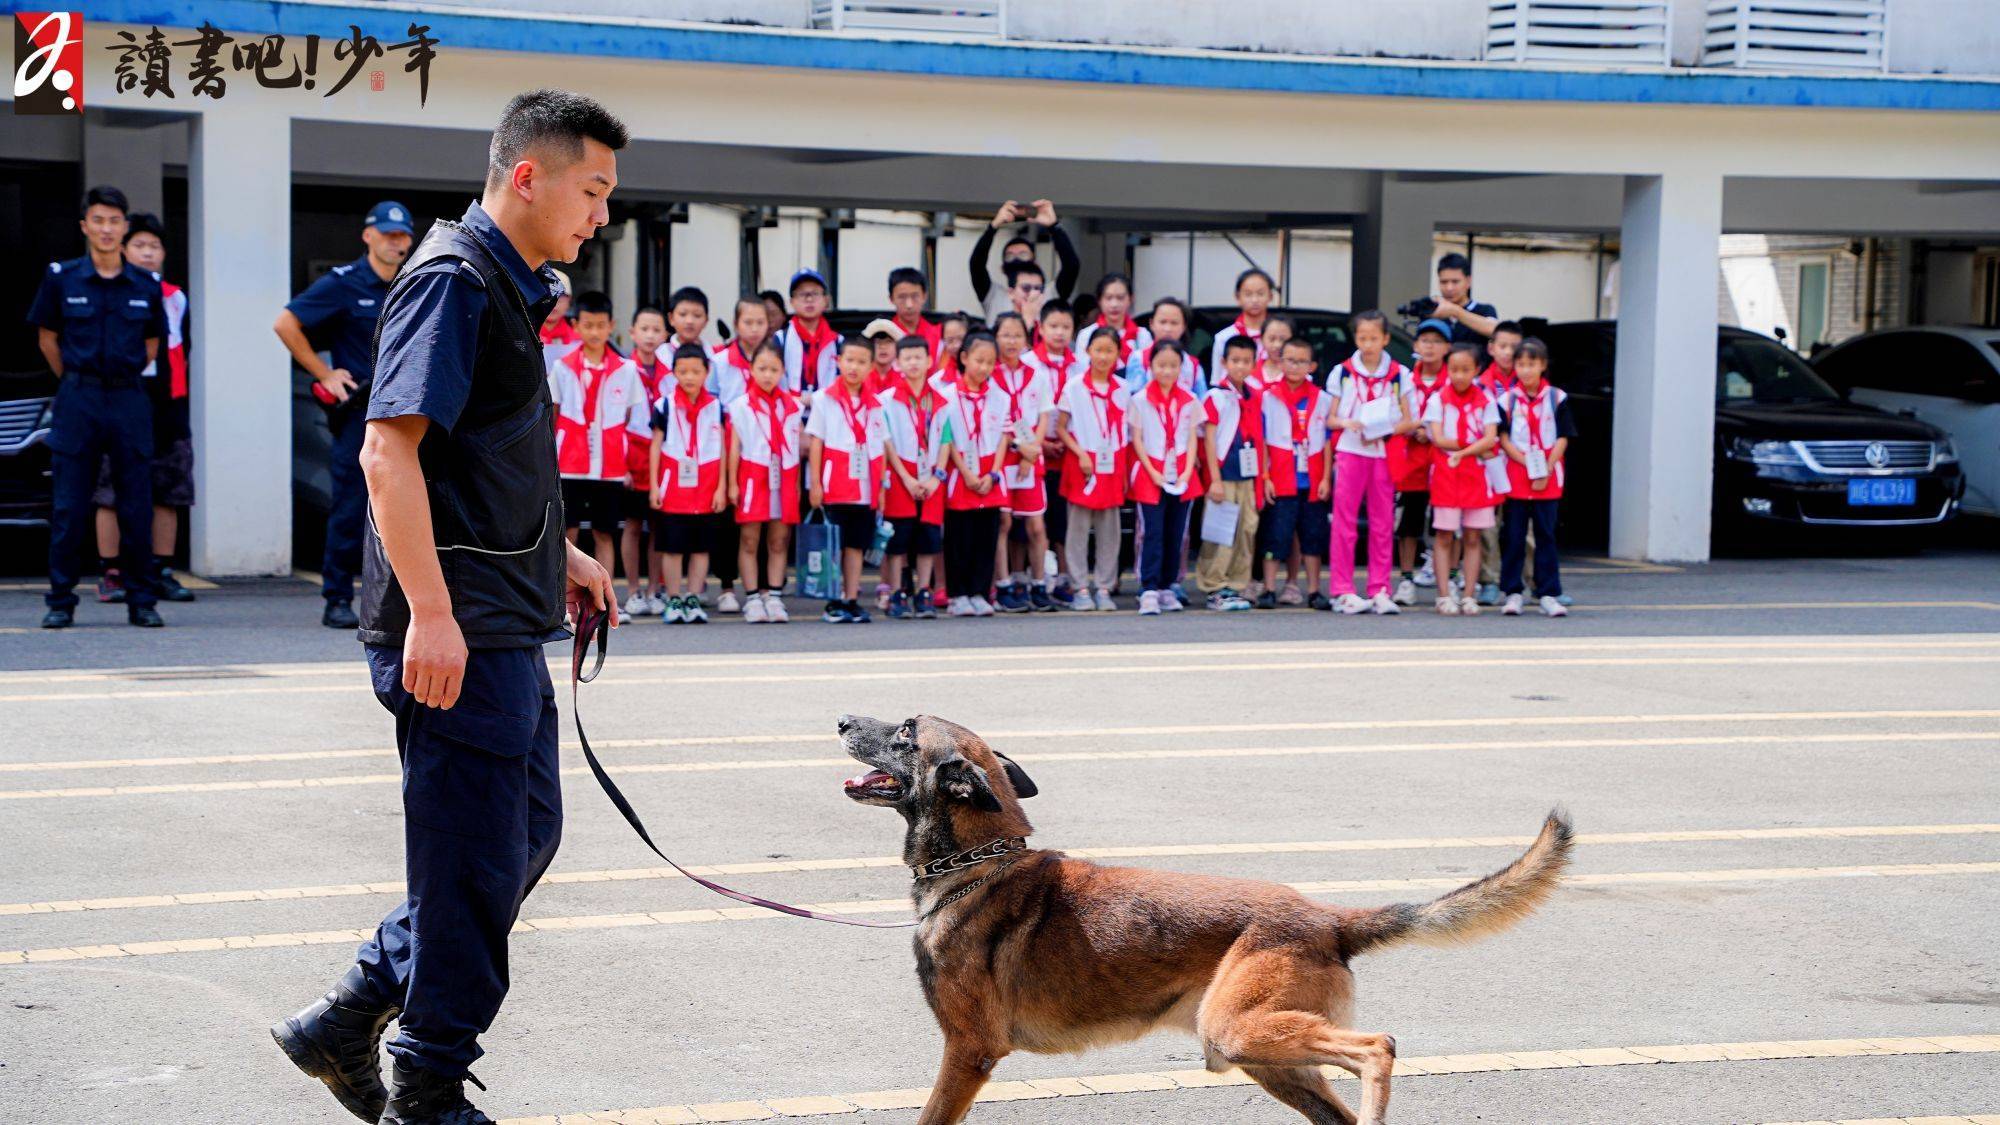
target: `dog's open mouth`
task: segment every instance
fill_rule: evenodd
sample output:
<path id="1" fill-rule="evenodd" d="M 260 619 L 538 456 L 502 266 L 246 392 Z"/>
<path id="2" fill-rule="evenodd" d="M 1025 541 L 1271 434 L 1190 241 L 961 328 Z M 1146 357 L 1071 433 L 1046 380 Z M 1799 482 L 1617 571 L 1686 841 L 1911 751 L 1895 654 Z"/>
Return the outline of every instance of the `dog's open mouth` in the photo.
<path id="1" fill-rule="evenodd" d="M 862 802 L 892 804 L 903 796 L 903 785 L 885 771 L 879 769 L 870 771 L 844 781 L 844 791 L 849 798 Z"/>

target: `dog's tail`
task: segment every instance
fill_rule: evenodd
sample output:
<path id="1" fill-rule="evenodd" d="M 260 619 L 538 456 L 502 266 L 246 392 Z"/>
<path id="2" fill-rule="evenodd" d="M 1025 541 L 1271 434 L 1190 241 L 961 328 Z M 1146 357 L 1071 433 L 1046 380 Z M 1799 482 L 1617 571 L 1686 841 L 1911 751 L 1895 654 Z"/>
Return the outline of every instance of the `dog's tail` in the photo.
<path id="1" fill-rule="evenodd" d="M 1526 918 L 1551 895 L 1568 863 L 1573 845 L 1572 829 L 1566 814 L 1560 808 L 1550 812 L 1537 838 L 1522 856 L 1505 868 L 1426 903 L 1400 903 L 1378 908 L 1352 911 L 1343 916 L 1340 927 L 1342 953 L 1349 956 L 1401 941 L 1447 944 L 1475 941 L 1503 930 Z"/>

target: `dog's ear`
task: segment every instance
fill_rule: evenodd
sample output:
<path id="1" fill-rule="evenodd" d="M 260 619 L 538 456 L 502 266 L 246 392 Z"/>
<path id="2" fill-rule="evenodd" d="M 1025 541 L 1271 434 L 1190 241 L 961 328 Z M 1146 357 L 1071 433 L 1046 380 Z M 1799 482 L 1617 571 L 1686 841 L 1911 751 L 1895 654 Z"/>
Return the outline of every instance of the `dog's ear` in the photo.
<path id="1" fill-rule="evenodd" d="M 986 772 L 979 766 L 960 756 L 955 756 L 939 764 L 936 772 L 939 788 L 950 799 L 969 803 L 976 809 L 988 812 L 999 812 L 1002 807 L 993 792 Z"/>
<path id="2" fill-rule="evenodd" d="M 1025 799 L 1037 795 L 1038 787 L 1019 765 L 1006 755 L 997 751 L 992 751 L 1002 762 L 1006 775 L 1018 798 Z"/>

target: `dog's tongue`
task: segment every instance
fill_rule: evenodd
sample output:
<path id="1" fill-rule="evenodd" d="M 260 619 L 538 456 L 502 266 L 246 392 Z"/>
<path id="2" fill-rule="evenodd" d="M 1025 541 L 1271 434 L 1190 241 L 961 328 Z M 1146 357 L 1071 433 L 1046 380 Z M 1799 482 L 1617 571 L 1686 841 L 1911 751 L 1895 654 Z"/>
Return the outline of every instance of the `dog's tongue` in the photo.
<path id="1" fill-rule="evenodd" d="M 872 770 L 847 780 L 843 787 L 850 790 L 866 788 L 893 780 L 885 771 L 877 770 Z"/>

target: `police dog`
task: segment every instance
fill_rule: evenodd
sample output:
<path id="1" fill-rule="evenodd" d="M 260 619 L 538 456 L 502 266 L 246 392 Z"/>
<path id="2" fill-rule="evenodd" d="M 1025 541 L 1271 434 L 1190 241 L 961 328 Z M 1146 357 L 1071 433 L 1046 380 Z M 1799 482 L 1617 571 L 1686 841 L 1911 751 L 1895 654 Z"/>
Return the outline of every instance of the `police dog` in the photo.
<path id="1" fill-rule="evenodd" d="M 1100 865 L 1025 846 L 1031 826 L 1019 803 L 1037 790 L 1022 768 L 958 725 L 927 715 L 896 723 L 844 715 L 837 723 L 846 751 L 869 769 L 844 783 L 847 796 L 860 803 L 897 809 L 907 822 L 903 859 L 917 874 L 912 896 L 920 918 L 914 942 L 919 980 L 944 1036 L 944 1059 L 918 1125 L 952 1125 L 962 1120 L 998 1061 L 1015 1050 L 1054 1054 L 1129 1040 L 1158 1028 L 1181 1028 L 1198 1036 L 1211 1072 L 1240 1067 L 1271 1095 L 1319 1125 L 1382 1125 L 1389 1097 L 1396 1041 L 1388 1035 L 1351 1030 L 1354 979 L 1348 963 L 1357 954 L 1398 942 L 1464 943 L 1498 932 L 1532 913 L 1554 891 L 1571 854 L 1572 829 L 1561 811 L 1552 812 L 1526 853 L 1504 869 L 1426 903 L 1351 910 L 1317 902 L 1275 883 Z M 1359 1117 L 1342 1102 L 1319 1068 L 1323 1063 L 1344 1068 L 1362 1080 Z"/>

